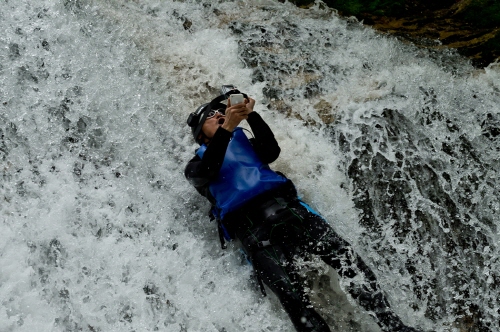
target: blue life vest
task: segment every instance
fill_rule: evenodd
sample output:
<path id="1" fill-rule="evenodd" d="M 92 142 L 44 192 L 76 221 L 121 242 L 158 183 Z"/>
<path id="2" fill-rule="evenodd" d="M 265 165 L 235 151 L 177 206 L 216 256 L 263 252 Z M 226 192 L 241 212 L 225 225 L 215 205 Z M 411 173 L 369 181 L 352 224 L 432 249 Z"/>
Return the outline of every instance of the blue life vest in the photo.
<path id="1" fill-rule="evenodd" d="M 215 211 L 212 211 L 216 217 L 222 220 L 227 213 L 234 211 L 241 207 L 251 199 L 264 192 L 278 187 L 288 181 L 285 177 L 278 174 L 272 170 L 260 160 L 242 129 L 238 127 L 233 131 L 231 140 L 228 146 L 221 169 L 217 178 L 209 183 L 209 189 L 216 202 Z M 207 146 L 203 144 L 196 153 L 201 159 L 206 150 Z"/>

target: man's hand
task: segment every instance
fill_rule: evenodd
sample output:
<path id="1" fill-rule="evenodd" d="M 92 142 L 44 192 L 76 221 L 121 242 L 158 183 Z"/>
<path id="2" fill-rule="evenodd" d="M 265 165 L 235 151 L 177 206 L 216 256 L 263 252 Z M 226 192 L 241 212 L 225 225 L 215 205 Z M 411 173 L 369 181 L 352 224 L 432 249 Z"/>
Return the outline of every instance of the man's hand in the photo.
<path id="1" fill-rule="evenodd" d="M 247 98 L 249 99 L 245 99 L 245 102 L 232 106 L 228 99 L 228 106 L 225 112 L 225 123 L 220 127 L 231 132 L 240 124 L 240 122 L 247 119 L 249 114 L 252 112 L 255 104 L 255 100 L 251 98 Z"/>
<path id="2" fill-rule="evenodd" d="M 245 98 L 245 104 L 247 108 L 249 111 L 249 113 L 253 112 L 254 107 L 256 102 L 255 101 L 255 100 L 251 98 L 247 98 L 246 100 Z"/>

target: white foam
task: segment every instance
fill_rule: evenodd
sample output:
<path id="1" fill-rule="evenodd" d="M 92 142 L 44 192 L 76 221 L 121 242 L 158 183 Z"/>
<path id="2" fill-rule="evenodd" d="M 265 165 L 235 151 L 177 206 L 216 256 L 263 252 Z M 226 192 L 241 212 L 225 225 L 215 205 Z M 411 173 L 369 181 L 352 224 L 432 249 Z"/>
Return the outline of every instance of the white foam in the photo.
<path id="1" fill-rule="evenodd" d="M 346 174 L 346 164 L 355 153 L 339 151 L 336 134 L 345 133 L 350 145 L 365 135 L 360 128 L 375 124 L 385 108 L 396 109 L 411 120 L 417 130 L 426 130 L 434 145 L 459 138 L 459 134 L 445 134 L 446 123 L 438 121 L 419 129 L 421 110 L 430 105 L 460 126 L 486 155 L 491 147 L 482 141 L 480 120 L 488 111 L 498 115 L 498 71 L 496 65 L 477 73 L 460 59 L 455 67 L 446 60 L 347 22 L 319 5 L 309 10 L 298 9 L 286 2 L 26 1 L 0 3 L 0 331 L 64 331 L 81 329 L 94 331 L 286 331 L 293 328 L 289 320 L 273 297 L 262 299 L 257 286 L 252 282 L 251 269 L 240 256 L 236 242 L 223 252 L 219 247 L 215 224 L 207 221 L 208 204 L 184 179 L 183 169 L 196 147 L 185 124 L 186 115 L 212 96 L 222 84 L 234 83 L 257 100 L 256 108 L 272 128 L 283 150 L 280 159 L 271 166 L 294 179 L 301 196 L 349 240 L 375 270 L 398 311 L 406 321 L 444 332 L 456 317 L 442 312 L 433 324 L 425 318 L 427 295 L 422 298 L 406 291 L 413 289 L 412 276 L 404 270 L 406 260 L 414 258 L 422 263 L 418 275 L 436 277 L 429 256 L 433 252 L 441 262 L 462 264 L 433 251 L 441 242 L 418 243 L 418 225 L 403 240 L 394 233 L 394 220 L 382 224 L 384 237 L 372 243 L 369 232 L 359 223 L 360 211 L 355 207 L 351 181 Z M 331 326 L 346 331 L 377 331 L 374 321 L 361 317 L 353 305 L 321 307 Z M 318 97 L 331 104 L 330 112 L 337 120 L 334 127 L 321 124 L 314 98 L 305 98 L 304 80 L 316 77 L 320 90 Z M 263 90 L 271 85 L 283 90 L 292 116 L 278 112 Z M 377 144 L 387 139 L 387 134 L 374 135 L 370 143 L 389 160 L 395 161 L 399 146 Z M 490 285 L 499 249 L 493 243 L 485 255 L 484 281 Z M 241 52 L 253 42 L 263 41 L 258 53 L 265 61 L 253 69 Z M 473 199 L 494 206 L 497 202 L 492 188 L 482 187 Z M 491 305 L 498 293 L 468 284 L 478 297 L 484 296 Z M 451 187 L 457 187 L 463 176 L 460 164 L 450 168 Z M 474 216 L 470 223 L 498 240 L 487 224 Z M 482 308 L 491 324 L 498 315 L 495 308 Z M 252 83 L 256 69 L 263 70 L 266 80 Z M 415 206 L 430 204 L 422 196 L 412 198 Z M 419 151 L 423 159 L 432 159 L 432 151 Z M 387 263 L 384 251 L 396 260 Z M 294 118 L 299 113 L 310 125 Z M 442 291 L 447 300 L 455 293 Z M 304 70 L 312 62 L 312 74 Z M 488 170 L 493 182 L 497 173 Z M 328 291 L 339 288 L 334 281 Z M 446 158 L 441 153 L 437 158 L 444 163 Z"/>

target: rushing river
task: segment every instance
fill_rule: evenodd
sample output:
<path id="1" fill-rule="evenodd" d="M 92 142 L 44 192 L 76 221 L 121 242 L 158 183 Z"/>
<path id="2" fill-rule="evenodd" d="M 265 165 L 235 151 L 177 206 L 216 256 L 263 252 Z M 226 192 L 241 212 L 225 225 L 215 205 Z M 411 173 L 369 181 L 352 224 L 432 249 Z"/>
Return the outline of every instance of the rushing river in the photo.
<path id="1" fill-rule="evenodd" d="M 236 243 L 222 251 L 215 225 L 207 220 L 208 203 L 185 181 L 182 170 L 197 148 L 185 123 L 188 113 L 217 94 L 221 84 L 234 84 L 257 100 L 256 109 L 273 129 L 283 151 L 273 166 L 293 179 L 305 200 L 321 213 L 341 235 L 348 239 L 374 270 L 393 307 L 406 323 L 430 331 L 500 331 L 500 177 L 500 66 L 477 70 L 453 51 L 427 51 L 365 28 L 358 22 L 342 18 L 319 3 L 307 10 L 276 1 L 44 0 L 0 0 L 0 331 L 291 331 L 293 327 L 274 296 L 262 297 Z M 317 306 L 334 331 L 380 331 L 374 321 L 345 295 L 335 273 L 314 258 L 309 262 L 299 262 L 312 281 L 309 288 Z"/>

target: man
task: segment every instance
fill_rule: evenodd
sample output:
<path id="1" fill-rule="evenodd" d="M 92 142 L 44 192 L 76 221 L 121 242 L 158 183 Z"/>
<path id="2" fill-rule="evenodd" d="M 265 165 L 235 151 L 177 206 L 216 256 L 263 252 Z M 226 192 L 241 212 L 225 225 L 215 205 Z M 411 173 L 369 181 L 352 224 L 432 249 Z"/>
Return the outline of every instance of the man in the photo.
<path id="1" fill-rule="evenodd" d="M 278 159 L 280 148 L 271 130 L 258 113 L 254 112 L 255 100 L 246 96 L 244 102 L 233 106 L 228 99 L 227 106 L 221 102 L 240 91 L 233 89 L 198 108 L 188 119 L 195 139 L 201 146 L 185 168 L 185 176 L 196 189 L 212 203 L 211 213 L 218 219 L 220 234 L 232 235 L 240 240 L 255 270 L 263 291 L 262 281 L 276 294 L 298 331 L 331 331 L 326 323 L 311 306 L 293 261 L 295 257 L 308 253 L 319 255 L 326 263 L 336 269 L 340 276 L 351 281 L 347 290 L 361 306 L 376 316 L 379 325 L 384 331 L 413 332 L 417 330 L 404 325 L 392 311 L 372 272 L 359 256 L 354 253 L 351 246 L 335 232 L 325 220 L 299 199 L 292 181 L 279 172 L 275 172 L 267 165 Z M 248 139 L 242 128 L 237 126 L 244 120 L 248 121 L 255 138 Z"/>

